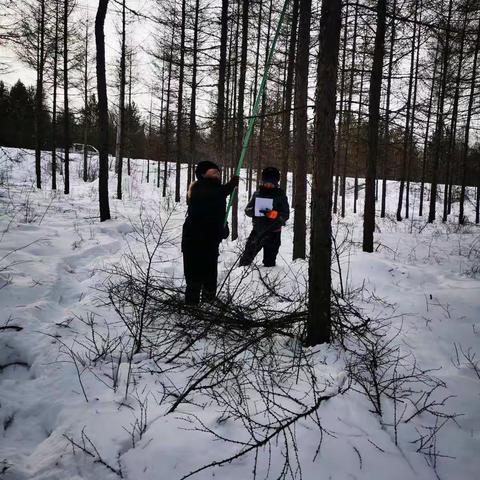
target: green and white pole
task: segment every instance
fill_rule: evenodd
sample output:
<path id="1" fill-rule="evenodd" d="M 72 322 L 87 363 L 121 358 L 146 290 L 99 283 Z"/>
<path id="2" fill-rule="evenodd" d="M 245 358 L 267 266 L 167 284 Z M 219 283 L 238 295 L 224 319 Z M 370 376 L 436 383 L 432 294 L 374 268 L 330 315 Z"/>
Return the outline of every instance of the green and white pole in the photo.
<path id="1" fill-rule="evenodd" d="M 255 121 L 257 117 L 261 99 L 265 89 L 269 71 L 275 51 L 277 42 L 282 24 L 284 19 L 289 0 L 285 0 L 278 22 L 275 34 L 273 38 L 271 46 L 268 53 L 265 69 L 256 99 L 253 107 L 252 114 L 249 119 L 248 127 L 244 136 L 240 157 L 234 174 L 239 177 L 243 165 L 252 133 Z M 225 225 L 227 223 L 230 210 L 237 192 L 237 188 L 236 187 L 230 196 L 225 218 L 224 223 Z"/>

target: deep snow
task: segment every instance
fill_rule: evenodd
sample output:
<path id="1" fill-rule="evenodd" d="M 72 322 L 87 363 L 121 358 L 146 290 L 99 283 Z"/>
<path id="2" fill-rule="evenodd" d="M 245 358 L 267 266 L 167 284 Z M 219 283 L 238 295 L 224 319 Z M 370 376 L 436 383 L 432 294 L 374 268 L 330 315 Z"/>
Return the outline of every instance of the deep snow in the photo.
<path id="1" fill-rule="evenodd" d="M 48 153 L 44 155 L 43 190 L 37 191 L 34 186 L 34 157 L 32 152 L 1 148 L 0 153 L 0 325 L 22 326 L 22 331 L 0 330 L 0 414 L 2 433 L 0 440 L 0 477 L 11 480 L 98 479 L 118 478 L 116 474 L 69 444 L 65 435 L 80 441 L 82 429 L 108 465 L 121 468 L 124 477 L 133 480 L 175 480 L 211 460 L 226 457 L 235 450 L 202 433 L 189 430 L 182 413 L 194 413 L 215 429 L 220 411 L 213 405 L 205 409 L 189 404 L 173 415 L 166 415 L 166 405 L 158 400 L 158 386 L 154 376 L 142 375 L 140 369 L 149 360 L 140 354 L 133 361 L 137 369 L 136 388 L 124 402 L 128 363 L 120 361 L 118 391 L 108 388 L 111 364 L 97 364 L 88 369 L 75 365 L 65 351 L 72 346 L 80 356 L 85 353 L 80 343 L 90 331 L 81 320 L 93 314 L 99 333 L 115 335 L 123 329 L 113 309 L 103 306 L 104 294 L 99 290 L 107 275 L 101 268 L 120 263 L 128 248 L 140 256 L 143 248 L 132 233 L 141 216 L 164 217 L 170 212 L 168 235 L 171 244 L 162 249 L 163 271 L 180 283 L 182 279 L 180 236 L 186 205 L 175 205 L 170 196 L 164 200 L 154 184 L 145 184 L 146 162 L 132 159 L 133 176 L 124 178 L 124 200 L 110 199 L 112 221 L 98 223 L 97 182 L 83 183 L 76 172 L 80 157 L 73 156 L 70 196 L 49 190 Z M 365 396 L 352 389 L 326 402 L 319 411 L 324 429 L 329 432 L 314 462 L 319 433 L 305 421 L 296 428 L 304 480 L 323 479 L 446 479 L 475 480 L 480 474 L 480 377 L 460 352 L 480 355 L 480 227 L 472 224 L 459 228 L 455 220 L 455 208 L 448 222 L 425 225 L 425 219 L 418 218 L 418 185 L 412 184 L 411 201 L 415 216 L 398 224 L 394 219 L 397 184 L 388 182 L 388 218 L 377 219 L 376 252 L 369 255 L 361 251 L 361 214 L 351 214 L 352 190 L 348 190 L 346 218 L 335 217 L 336 240 L 349 239 L 341 258 L 345 283 L 352 290 L 364 285 L 364 294 L 357 302 L 369 315 L 392 316 L 392 330 L 401 329 L 398 339 L 403 349 L 414 354 L 421 368 L 435 369 L 435 376 L 446 384 L 441 398 L 451 395 L 443 410 L 460 415 L 441 428 L 436 447 L 445 457 L 438 458 L 436 472 L 423 455 L 416 452 L 414 424 L 399 430 L 399 447 L 394 444 L 387 417 L 381 422 Z M 281 278 L 286 287 L 300 274 L 306 274 L 306 261 L 291 261 L 292 220 L 283 231 L 280 263 L 269 275 Z M 252 457 L 246 457 L 221 468 L 200 473 L 196 478 L 246 479 L 252 476 Z M 327 361 L 318 366 L 318 373 L 340 383 L 345 374 L 335 346 L 322 346 L 317 354 Z M 223 242 L 220 260 L 220 278 L 232 266 L 238 252 L 238 242 Z M 133 448 L 130 432 L 145 402 L 148 407 L 147 431 Z M 240 243 L 246 239 L 250 227 L 249 219 L 240 214 Z M 223 434 L 241 435 L 234 421 L 221 425 Z M 272 451 L 272 465 L 281 462 L 281 448 Z M 240 190 L 240 207 L 244 206 L 247 200 L 243 181 Z M 110 192 L 114 194 L 116 178 L 110 177 Z M 156 179 L 156 166 L 152 164 L 152 179 Z M 364 201 L 361 190 L 359 201 L 360 212 Z M 472 219 L 472 205 L 468 205 L 467 214 Z M 266 473 L 264 464 L 258 478 Z"/>

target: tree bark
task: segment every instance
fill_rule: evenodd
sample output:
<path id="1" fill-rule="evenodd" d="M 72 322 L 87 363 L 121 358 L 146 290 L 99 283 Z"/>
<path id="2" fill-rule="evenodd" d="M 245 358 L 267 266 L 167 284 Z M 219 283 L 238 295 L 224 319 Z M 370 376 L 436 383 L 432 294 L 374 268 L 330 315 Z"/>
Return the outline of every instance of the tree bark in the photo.
<path id="1" fill-rule="evenodd" d="M 183 107 L 183 94 L 184 72 L 185 40 L 186 7 L 186 0 L 182 0 L 181 27 L 180 50 L 179 81 L 178 88 L 177 113 L 177 119 L 176 142 L 177 149 L 176 156 L 176 170 L 175 193 L 175 202 L 180 202 L 181 172 L 182 147 Z"/>
<path id="2" fill-rule="evenodd" d="M 422 158 L 422 165 L 421 182 L 420 193 L 419 212 L 419 216 L 423 216 L 424 195 L 425 185 L 425 181 L 427 161 L 428 147 L 428 142 L 430 127 L 430 123 L 432 111 L 433 101 L 435 89 L 435 83 L 437 71 L 439 46 L 437 41 L 437 45 L 435 53 L 434 66 L 428 106 L 426 122 L 426 127 Z"/>
<path id="3" fill-rule="evenodd" d="M 193 176 L 193 169 L 196 162 L 196 106 L 197 84 L 197 77 L 198 37 L 199 0 L 196 0 L 195 5 L 194 33 L 193 42 L 193 56 L 191 96 L 190 115 L 189 142 L 190 152 L 188 165 L 187 186 L 190 184 Z"/>
<path id="4" fill-rule="evenodd" d="M 414 75 L 415 56 L 416 48 L 415 49 L 416 42 L 417 14 L 418 10 L 417 6 L 417 2 L 415 2 L 414 13 L 414 24 L 411 43 L 410 62 L 410 68 L 408 90 L 406 109 L 406 116 L 404 134 L 404 138 L 402 154 L 402 161 L 399 192 L 396 215 L 397 221 L 402 221 L 402 212 L 403 200 L 407 170 L 407 158 L 410 151 L 409 145 L 410 133 L 410 123 L 411 105 Z"/>
<path id="5" fill-rule="evenodd" d="M 467 164 L 470 137 L 469 137 L 475 91 L 475 85 L 477 78 L 477 65 L 480 48 L 480 22 L 479 20 L 478 30 L 473 62 L 468 109 L 467 114 L 467 118 L 465 128 L 465 133 L 464 148 L 462 154 L 462 181 L 460 197 L 459 223 L 463 225 L 465 221 L 464 208 L 466 186 Z M 476 217 L 476 223 L 479 223 L 479 205 L 478 186 L 477 188 Z"/>
<path id="6" fill-rule="evenodd" d="M 56 154 L 57 144 L 57 97 L 58 83 L 57 79 L 58 73 L 58 54 L 59 32 L 59 0 L 55 0 L 55 31 L 53 68 L 54 66 L 53 75 L 53 94 L 52 117 L 52 191 L 57 189 L 56 173 L 57 167 L 56 162 L 57 152 Z"/>
<path id="7" fill-rule="evenodd" d="M 449 49 L 451 17 L 452 16 L 453 0 L 450 0 L 448 12 L 447 27 L 445 34 L 445 47 L 443 52 L 443 67 L 442 78 L 438 103 L 438 109 L 436 125 L 435 140 L 436 142 L 432 173 L 432 179 L 429 208 L 428 223 L 433 223 L 436 216 L 436 206 L 438 182 L 438 170 L 440 162 L 441 146 L 443 134 L 444 112 L 444 104 L 447 81 L 448 73 L 448 63 L 450 54 Z"/>
<path id="8" fill-rule="evenodd" d="M 175 34 L 175 18 L 172 24 L 172 35 L 170 47 L 168 72 L 167 87 L 166 112 L 165 119 L 165 140 L 166 158 L 164 162 L 164 166 L 163 187 L 162 196 L 166 197 L 167 190 L 168 176 L 168 163 L 170 159 L 170 132 L 171 128 L 170 109 L 171 89 L 172 71 L 173 53 Z"/>
<path id="9" fill-rule="evenodd" d="M 37 73 L 35 104 L 35 136 L 36 140 L 35 151 L 35 160 L 36 184 L 37 188 L 41 189 L 41 151 L 43 144 L 43 134 L 44 136 L 42 121 L 43 99 L 43 83 L 45 59 L 45 0 L 40 0 L 40 23 L 38 26 L 39 30 L 39 43 L 37 59 Z"/>
<path id="10" fill-rule="evenodd" d="M 64 50 L 63 55 L 64 53 L 64 194 L 70 194 L 70 182 L 69 159 L 70 137 L 70 118 L 69 107 L 68 88 L 69 84 L 68 69 L 68 18 L 69 0 L 64 0 L 64 45 L 63 43 Z"/>
<path id="11" fill-rule="evenodd" d="M 331 239 L 332 229 L 331 225 L 332 213 L 332 180 L 335 151 L 335 127 L 337 72 L 341 21 L 341 0 L 323 0 L 320 23 L 320 43 L 317 76 L 315 123 L 316 133 L 315 142 L 315 158 L 313 169 L 311 232 L 309 268 L 309 297 L 306 345 L 315 345 L 330 341 L 331 333 L 331 262 L 332 244 Z"/>
<path id="12" fill-rule="evenodd" d="M 293 74 L 295 66 L 295 49 L 297 41 L 297 28 L 298 18 L 299 0 L 294 0 L 292 8 L 291 26 L 288 53 L 288 58 L 287 75 L 285 85 L 285 93 L 284 97 L 285 101 L 282 123 L 282 153 L 281 176 L 280 186 L 286 191 L 287 185 L 287 175 L 289 164 L 290 142 L 290 137 L 291 115 Z"/>
<path id="13" fill-rule="evenodd" d="M 225 160 L 224 156 L 225 152 L 225 90 L 226 79 L 227 59 L 228 27 L 228 0 L 222 0 L 221 19 L 220 55 L 219 62 L 219 75 L 217 89 L 217 105 L 215 129 L 216 129 L 216 145 L 217 161 L 220 160 L 220 164 L 224 166 Z"/>
<path id="14" fill-rule="evenodd" d="M 455 155 L 456 137 L 460 91 L 461 76 L 463 63 L 464 49 L 464 42 L 468 16 L 468 9 L 464 15 L 461 37 L 460 38 L 460 48 L 457 73 L 451 122 L 450 127 L 449 145 L 447 154 L 446 179 L 444 193 L 444 205 L 442 218 L 442 222 L 446 222 L 451 206 L 451 192 L 452 180 L 451 167 L 452 159 L 451 157 Z"/>
<path id="15" fill-rule="evenodd" d="M 235 169 L 235 163 L 239 160 L 242 148 L 244 129 L 244 104 L 247 62 L 248 34 L 248 19 L 249 0 L 242 0 L 242 35 L 241 54 L 240 71 L 238 89 L 237 122 L 236 150 L 234 166 Z M 232 205 L 232 240 L 236 240 L 238 237 L 238 195 L 235 195 Z"/>
<path id="16" fill-rule="evenodd" d="M 119 143 L 117 163 L 117 198 L 122 200 L 122 187 L 123 165 L 123 161 L 125 141 L 125 95 L 126 73 L 126 3 L 125 5 L 126 0 L 122 0 L 122 25 L 121 48 L 120 71 L 119 119 L 119 137 L 118 139 Z"/>
<path id="17" fill-rule="evenodd" d="M 99 112 L 100 143 L 99 156 L 99 195 L 100 221 L 110 220 L 110 215 L 108 189 L 108 150 L 109 146 L 108 137 L 108 107 L 105 62 L 104 23 L 108 5 L 108 0 L 99 0 L 99 4 L 96 17 L 95 26 L 96 49 L 97 53 L 96 57 L 97 75 L 98 104 Z"/>
<path id="18" fill-rule="evenodd" d="M 84 131 L 83 140 L 84 145 L 83 152 L 83 181 L 87 183 L 88 177 L 88 153 L 87 149 L 88 137 L 88 127 L 89 129 L 88 120 L 88 68 L 89 64 L 88 49 L 89 32 L 88 25 L 88 17 L 87 17 L 85 37 L 84 64 L 84 86 L 84 123 L 83 127 Z"/>
<path id="19" fill-rule="evenodd" d="M 363 239 L 363 251 L 368 252 L 373 252 L 373 247 L 375 223 L 375 189 L 376 167 L 378 152 L 378 139 L 382 78 L 384 51 L 386 20 L 386 0 L 378 0 L 377 5 L 377 20 L 374 51 L 372 70 L 370 82 L 369 97 L 368 151 L 366 171 L 364 212 Z"/>
<path id="20" fill-rule="evenodd" d="M 342 217 L 345 217 L 345 204 L 346 196 L 345 192 L 346 188 L 346 181 L 348 161 L 350 141 L 350 128 L 352 116 L 352 102 L 355 71 L 356 49 L 358 18 L 358 8 L 355 9 L 353 38 L 352 45 L 352 54 L 350 76 L 349 93 L 347 103 L 347 109 L 348 115 L 346 120 L 344 142 L 345 143 L 343 155 L 344 159 L 343 165 L 342 186 L 343 195 L 342 196 Z M 355 210 L 356 211 L 356 200 L 354 197 Z M 359 103 L 359 108 L 361 108 L 361 100 Z M 349 27 L 345 24 L 345 30 Z M 357 175 L 355 175 L 355 181 L 357 181 Z M 356 195 L 356 190 L 355 188 L 354 196 Z M 362 72 L 362 81 L 363 79 L 363 70 Z M 355 164 L 357 163 L 357 159 L 355 159 Z M 360 98 L 362 94 L 360 91 Z M 358 127 L 360 129 L 360 123 Z"/>
<path id="21" fill-rule="evenodd" d="M 295 125 L 293 150 L 294 154 L 295 177 L 294 214 L 293 237 L 293 259 L 301 258 L 306 259 L 306 220 L 308 147 L 307 115 L 310 35 L 311 13 L 311 0 L 300 0 L 298 44 L 295 68 L 294 124 Z"/>
<path id="22" fill-rule="evenodd" d="M 338 154 L 335 159 L 336 165 L 334 165 L 335 173 L 335 186 L 334 193 L 333 212 L 337 214 L 338 206 L 338 194 L 340 178 L 341 177 L 340 172 L 339 156 L 341 149 L 341 143 L 343 136 L 343 120 L 344 110 L 345 78 L 346 56 L 347 29 L 349 10 L 349 2 L 346 6 L 344 35 L 342 41 L 342 63 L 341 70 L 340 93 L 340 100 L 338 121 L 337 148 L 336 150 Z M 343 179 L 342 184 L 343 186 Z"/>

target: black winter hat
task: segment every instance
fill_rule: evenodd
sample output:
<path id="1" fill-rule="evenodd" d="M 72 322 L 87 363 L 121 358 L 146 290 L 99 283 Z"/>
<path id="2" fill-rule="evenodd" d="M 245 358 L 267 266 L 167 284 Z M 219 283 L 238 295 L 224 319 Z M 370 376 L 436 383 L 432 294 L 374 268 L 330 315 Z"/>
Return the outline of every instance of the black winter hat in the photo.
<path id="1" fill-rule="evenodd" d="M 263 183 L 272 183 L 276 184 L 279 182 L 280 178 L 280 173 L 278 169 L 274 167 L 266 167 L 262 172 L 261 178 Z"/>
<path id="2" fill-rule="evenodd" d="M 196 177 L 198 180 L 202 179 L 205 173 L 210 169 L 215 169 L 219 171 L 220 171 L 220 168 L 213 162 L 206 160 L 198 163 L 196 167 L 195 172 Z"/>

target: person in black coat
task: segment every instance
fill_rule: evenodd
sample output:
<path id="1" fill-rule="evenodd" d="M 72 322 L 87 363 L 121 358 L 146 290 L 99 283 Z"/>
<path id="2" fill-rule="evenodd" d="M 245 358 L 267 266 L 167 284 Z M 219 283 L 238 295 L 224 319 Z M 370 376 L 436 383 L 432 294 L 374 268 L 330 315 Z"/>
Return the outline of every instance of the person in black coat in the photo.
<path id="1" fill-rule="evenodd" d="M 267 267 L 272 267 L 276 265 L 276 259 L 281 243 L 281 229 L 285 224 L 289 217 L 289 206 L 287 197 L 285 193 L 278 185 L 280 178 L 280 172 L 275 167 L 267 167 L 262 172 L 261 184 L 248 203 L 245 210 L 246 215 L 252 218 L 253 229 L 247 241 L 245 249 L 239 264 L 241 266 L 246 266 L 251 264 L 258 253 L 263 247 L 263 264 Z"/>
<path id="2" fill-rule="evenodd" d="M 182 247 L 184 267 L 184 272 L 186 283 L 185 302 L 192 305 L 199 304 L 201 295 L 203 301 L 210 301 L 215 298 L 217 285 L 217 267 L 219 251 L 219 245 L 223 239 L 228 237 L 228 227 L 224 226 L 226 211 L 226 199 L 238 185 L 240 177 L 234 176 L 227 184 L 221 185 L 221 176 L 219 167 L 215 163 L 208 161 L 201 161 L 196 167 L 195 173 L 197 180 L 190 185 L 187 195 L 187 215 L 183 226 L 182 237 Z"/>

